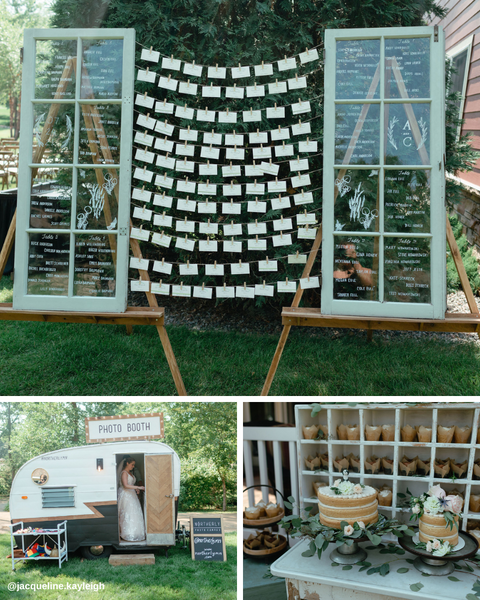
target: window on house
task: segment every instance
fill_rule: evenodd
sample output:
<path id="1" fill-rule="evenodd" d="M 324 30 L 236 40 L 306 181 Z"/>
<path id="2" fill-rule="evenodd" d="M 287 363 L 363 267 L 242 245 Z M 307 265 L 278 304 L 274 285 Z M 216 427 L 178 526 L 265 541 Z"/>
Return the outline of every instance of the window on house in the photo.
<path id="1" fill-rule="evenodd" d="M 459 118 L 463 118 L 463 114 L 470 61 L 473 35 L 455 46 L 447 52 L 447 56 L 450 60 L 454 71 L 452 75 L 451 91 L 460 93 L 461 95 L 456 102 L 457 105 Z M 461 126 L 459 126 L 456 137 L 460 137 Z"/>

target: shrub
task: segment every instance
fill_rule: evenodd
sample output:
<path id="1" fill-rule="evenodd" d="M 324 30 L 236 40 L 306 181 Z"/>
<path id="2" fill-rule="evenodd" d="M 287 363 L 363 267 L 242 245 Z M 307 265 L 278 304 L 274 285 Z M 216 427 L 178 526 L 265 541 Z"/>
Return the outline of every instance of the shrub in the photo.
<path id="1" fill-rule="evenodd" d="M 222 505 L 223 493 L 222 482 L 219 476 L 211 465 L 204 461 L 191 458 L 189 463 L 188 459 L 182 461 L 182 467 L 180 485 L 179 511 L 189 511 L 210 508 L 221 509 Z M 236 473 L 235 472 L 233 478 L 227 481 L 227 506 L 234 507 L 236 504 Z"/>
<path id="2" fill-rule="evenodd" d="M 449 218 L 453 231 L 472 290 L 477 295 L 480 289 L 480 276 L 478 270 L 478 262 L 469 246 L 466 236 L 463 233 L 463 228 L 461 223 L 455 215 L 450 215 Z M 449 247 L 447 250 L 447 291 L 450 293 L 455 292 L 461 288 L 460 281 Z"/>

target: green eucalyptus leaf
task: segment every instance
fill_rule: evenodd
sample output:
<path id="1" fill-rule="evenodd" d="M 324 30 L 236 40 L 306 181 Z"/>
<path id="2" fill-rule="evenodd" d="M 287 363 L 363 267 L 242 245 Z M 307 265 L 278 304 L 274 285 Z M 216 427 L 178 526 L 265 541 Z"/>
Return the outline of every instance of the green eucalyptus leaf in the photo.
<path id="1" fill-rule="evenodd" d="M 385 563 L 381 565 L 379 572 L 381 576 L 386 576 L 390 571 L 390 565 L 387 563 Z"/>
<path id="2" fill-rule="evenodd" d="M 293 507 L 292 503 L 288 502 L 289 501 L 284 501 L 284 506 L 289 509 L 293 509 Z"/>
<path id="3" fill-rule="evenodd" d="M 367 575 L 371 575 L 377 572 L 378 568 L 376 567 L 372 568 L 371 568 L 367 571 Z"/>
<path id="4" fill-rule="evenodd" d="M 342 570 L 350 570 L 354 567 L 351 565 L 346 565 L 342 567 Z"/>
<path id="5" fill-rule="evenodd" d="M 469 593 L 468 595 L 467 593 L 466 600 L 478 600 L 478 597 L 476 595 L 472 594 Z"/>
<path id="6" fill-rule="evenodd" d="M 317 403 L 313 403 L 312 406 L 311 417 L 313 417 L 317 415 L 322 409 L 321 405 Z"/>
<path id="7" fill-rule="evenodd" d="M 411 591 L 416 592 L 420 591 L 424 586 L 423 584 L 419 583 L 414 583 L 416 584 L 411 584 L 410 587 Z"/>
<path id="8" fill-rule="evenodd" d="M 410 569 L 405 567 L 404 567 L 397 569 L 397 573 L 406 573 L 410 571 Z"/>
<path id="9" fill-rule="evenodd" d="M 339 563 L 333 562 L 331 564 L 332 567 L 338 567 L 340 566 Z"/>
<path id="10" fill-rule="evenodd" d="M 454 582 L 458 582 L 460 581 L 457 577 L 451 576 L 448 577 L 449 580 Z"/>

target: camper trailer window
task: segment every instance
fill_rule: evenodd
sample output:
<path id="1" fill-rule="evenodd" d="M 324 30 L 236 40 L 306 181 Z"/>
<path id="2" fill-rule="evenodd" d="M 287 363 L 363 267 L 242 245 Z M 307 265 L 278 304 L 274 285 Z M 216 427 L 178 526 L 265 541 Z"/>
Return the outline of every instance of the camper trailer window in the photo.
<path id="1" fill-rule="evenodd" d="M 42 488 L 42 508 L 48 508 L 73 507 L 75 506 L 74 489 L 73 487 L 61 487 L 57 488 Z"/>
<path id="2" fill-rule="evenodd" d="M 49 478 L 48 472 L 45 469 L 41 468 L 36 468 L 32 473 L 31 477 L 34 483 L 38 485 L 39 486 L 41 486 L 47 483 Z"/>

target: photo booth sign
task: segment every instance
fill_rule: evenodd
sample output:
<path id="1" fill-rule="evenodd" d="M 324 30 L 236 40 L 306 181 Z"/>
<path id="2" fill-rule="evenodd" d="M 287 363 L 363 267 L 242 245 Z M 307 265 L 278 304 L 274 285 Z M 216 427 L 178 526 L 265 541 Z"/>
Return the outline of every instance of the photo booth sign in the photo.
<path id="1" fill-rule="evenodd" d="M 158 439 L 164 437 L 164 432 L 163 413 L 147 413 L 143 414 L 99 417 L 89 417 L 85 419 L 86 435 L 86 439 L 87 443 L 97 443 L 111 441 L 116 441 Z"/>

